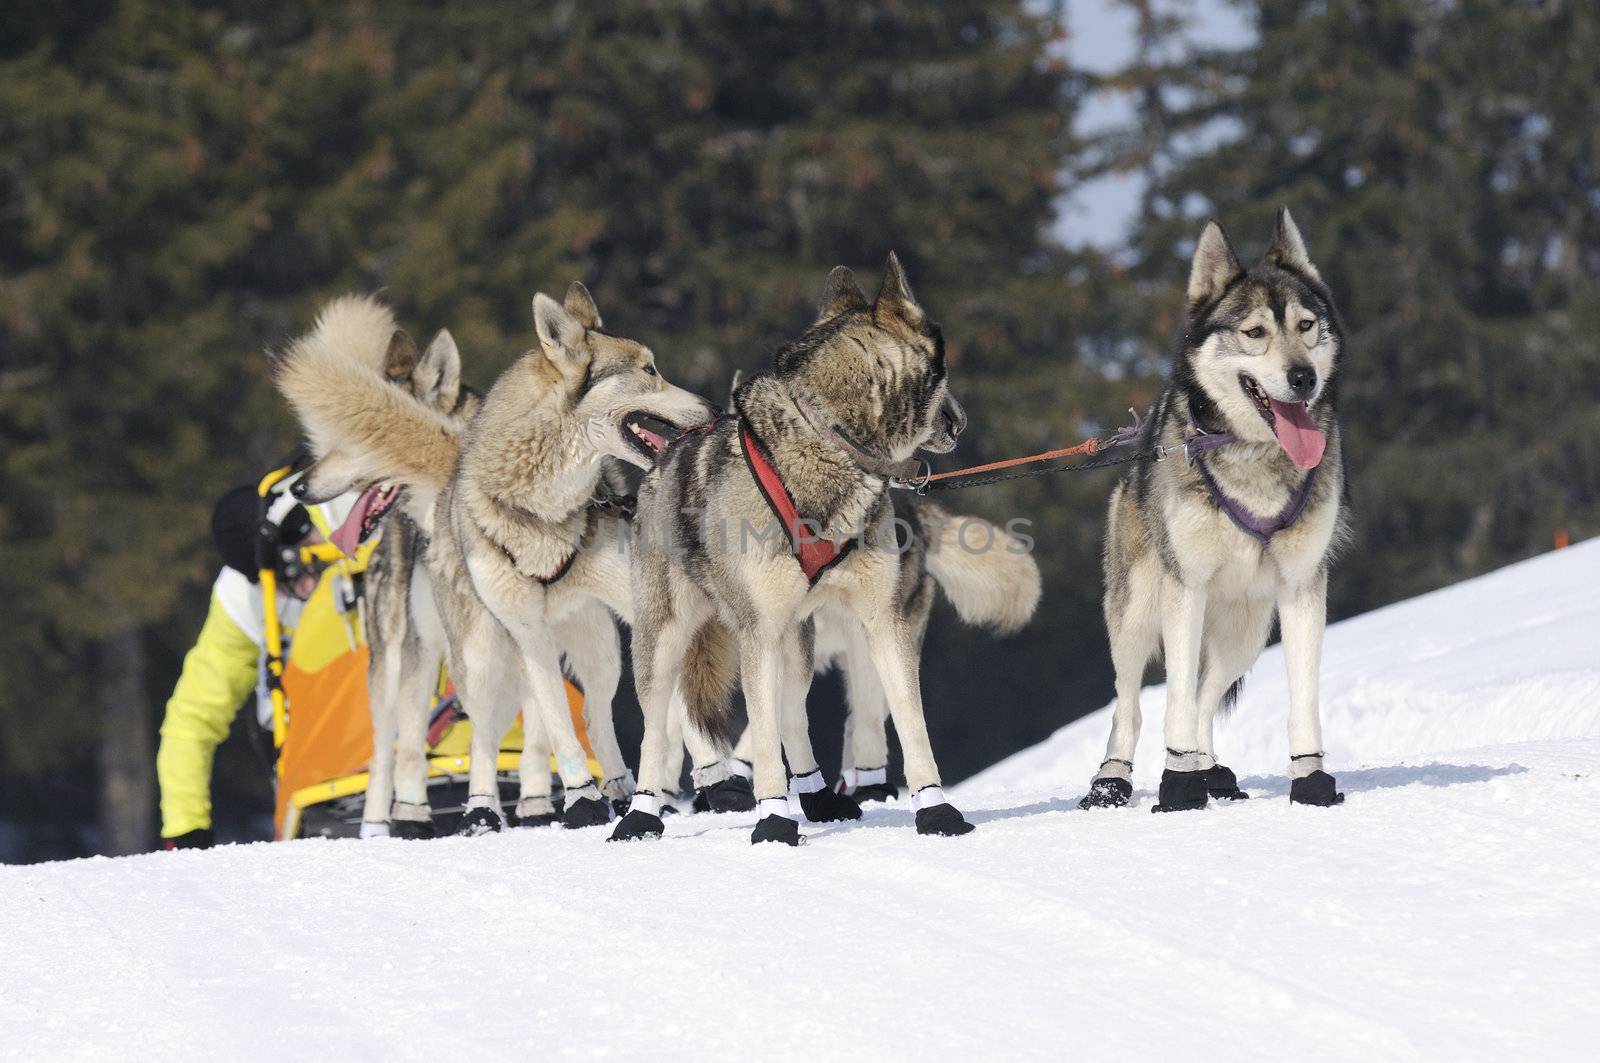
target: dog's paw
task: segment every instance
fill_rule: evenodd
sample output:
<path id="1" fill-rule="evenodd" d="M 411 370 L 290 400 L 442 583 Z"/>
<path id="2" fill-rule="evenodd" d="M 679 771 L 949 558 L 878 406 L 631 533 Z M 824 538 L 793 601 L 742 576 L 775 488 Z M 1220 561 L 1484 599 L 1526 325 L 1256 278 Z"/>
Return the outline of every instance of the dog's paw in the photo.
<path id="1" fill-rule="evenodd" d="M 746 777 L 738 775 L 731 776 L 700 790 L 695 805 L 698 810 L 700 806 L 699 796 L 704 796 L 706 800 L 706 810 L 713 812 L 747 812 L 756 808 L 756 801 L 751 781 Z"/>
<path id="2" fill-rule="evenodd" d="M 951 836 L 960 836 L 969 833 L 975 829 L 975 825 L 965 821 L 960 812 L 951 804 L 946 802 L 919 809 L 915 815 L 915 827 L 918 835 Z"/>
<path id="3" fill-rule="evenodd" d="M 660 813 L 661 816 L 681 814 L 683 810 L 679 807 L 682 797 L 678 792 L 670 791 L 663 791 Z"/>
<path id="4" fill-rule="evenodd" d="M 1158 803 L 1152 808 L 1152 812 L 1170 812 L 1202 809 L 1206 806 L 1208 797 L 1207 783 L 1209 771 L 1175 771 L 1167 768 L 1163 773 L 1158 795 Z"/>
<path id="5" fill-rule="evenodd" d="M 820 823 L 861 819 L 862 813 L 861 807 L 855 799 L 824 787 L 818 791 L 797 795 L 806 818 L 811 822 Z"/>
<path id="6" fill-rule="evenodd" d="M 1343 803 L 1345 795 L 1337 791 L 1334 777 L 1319 769 L 1304 777 L 1291 780 L 1290 799 L 1292 803 L 1326 807 Z"/>
<path id="7" fill-rule="evenodd" d="M 436 837 L 436 830 L 432 821 L 397 820 L 390 820 L 390 836 L 407 840 L 429 840 Z"/>
<path id="8" fill-rule="evenodd" d="M 752 844 L 775 842 L 793 846 L 802 845 L 803 839 L 798 830 L 798 825 L 794 820 L 778 815 L 769 815 L 760 819 L 752 832 L 751 838 Z"/>
<path id="9" fill-rule="evenodd" d="M 631 810 L 619 820 L 608 840 L 615 842 L 659 838 L 664 832 L 664 824 L 658 816 L 638 810 Z"/>
<path id="10" fill-rule="evenodd" d="M 466 810 L 456 831 L 456 835 L 470 837 L 499 832 L 503 827 L 501 818 L 496 810 L 485 807 L 477 807 Z"/>
<path id="11" fill-rule="evenodd" d="M 1230 801 L 1248 799 L 1250 795 L 1239 788 L 1235 773 L 1230 769 L 1217 763 L 1205 772 L 1207 792 L 1210 798 Z"/>
<path id="12" fill-rule="evenodd" d="M 1114 808 L 1126 806 L 1131 800 L 1133 788 L 1129 780 L 1113 777 L 1104 777 L 1093 780 L 1090 790 L 1080 801 L 1078 807 L 1085 810 L 1099 808 Z"/>
<path id="13" fill-rule="evenodd" d="M 561 818 L 562 825 L 569 829 L 578 829 L 607 824 L 610 819 L 610 805 L 604 799 L 583 797 L 572 801 L 565 806 Z"/>
<path id="14" fill-rule="evenodd" d="M 898 798 L 900 792 L 898 787 L 888 783 L 875 783 L 858 786 L 847 795 L 853 798 L 860 804 L 871 802 L 884 802 Z"/>

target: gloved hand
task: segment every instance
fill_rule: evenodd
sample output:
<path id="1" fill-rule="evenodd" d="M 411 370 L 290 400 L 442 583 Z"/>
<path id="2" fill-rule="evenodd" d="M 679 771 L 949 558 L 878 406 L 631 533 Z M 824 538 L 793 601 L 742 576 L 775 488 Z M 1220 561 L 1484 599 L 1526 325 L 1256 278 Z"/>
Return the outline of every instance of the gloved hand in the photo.
<path id="1" fill-rule="evenodd" d="M 214 845 L 214 838 L 211 829 L 197 829 L 175 837 L 162 839 L 162 849 L 167 851 L 183 849 L 208 849 Z"/>

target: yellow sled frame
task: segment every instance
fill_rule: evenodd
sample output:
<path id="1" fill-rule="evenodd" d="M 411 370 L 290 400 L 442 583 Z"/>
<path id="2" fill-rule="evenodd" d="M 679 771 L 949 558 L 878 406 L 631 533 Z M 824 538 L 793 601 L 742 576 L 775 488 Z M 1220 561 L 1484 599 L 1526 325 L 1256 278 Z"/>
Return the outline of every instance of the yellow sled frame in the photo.
<path id="1" fill-rule="evenodd" d="M 259 578 L 262 591 L 265 646 L 265 665 L 272 710 L 272 732 L 275 751 L 280 753 L 287 737 L 288 705 L 282 682 L 285 666 L 282 629 L 277 608 L 275 568 L 260 569 Z M 284 839 L 293 839 L 299 835 L 300 821 L 305 810 L 314 805 L 366 792 L 370 776 L 368 772 L 359 772 L 301 788 L 288 797 L 281 834 Z M 442 755 L 428 758 L 428 778 L 464 775 L 470 771 L 470 755 Z M 330 567 L 347 563 L 345 555 L 330 542 L 301 547 L 302 561 L 308 565 L 319 560 Z M 264 500 L 272 489 L 296 471 L 294 465 L 286 465 L 267 474 L 258 484 L 258 495 Z M 519 771 L 521 754 L 502 750 L 497 757 L 497 772 Z M 602 778 L 601 766 L 591 757 L 588 765 L 591 775 L 598 780 Z M 446 688 L 446 678 L 442 668 L 440 682 L 434 696 L 436 704 Z M 281 782 L 281 760 L 275 769 Z M 556 765 L 551 757 L 552 772 Z"/>

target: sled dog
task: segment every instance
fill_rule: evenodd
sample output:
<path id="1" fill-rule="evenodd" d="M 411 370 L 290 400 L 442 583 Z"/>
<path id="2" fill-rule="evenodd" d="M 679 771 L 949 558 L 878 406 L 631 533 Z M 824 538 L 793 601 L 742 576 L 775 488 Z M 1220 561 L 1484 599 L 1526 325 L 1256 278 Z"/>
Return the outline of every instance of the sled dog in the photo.
<path id="1" fill-rule="evenodd" d="M 963 622 L 1004 636 L 1016 633 L 1030 620 L 1041 596 L 1041 578 L 1028 546 L 1010 532 L 975 516 L 954 515 L 938 505 L 899 491 L 889 494 L 895 518 L 909 534 L 902 560 L 919 589 L 909 618 L 918 661 L 937 589 L 943 590 Z M 859 622 L 848 611 L 825 605 L 815 613 L 814 673 L 819 676 L 837 668 L 845 684 L 846 702 L 838 792 L 860 803 L 898 797 L 898 788 L 888 781 L 887 702 Z M 809 819 L 820 823 L 829 810 L 849 813 L 849 804 L 823 801 L 797 789 L 790 783 Z M 734 771 L 749 773 L 751 734 L 747 726 L 735 749 Z M 735 372 L 728 402 L 731 407 L 743 374 Z M 800 780 L 801 788 L 815 780 Z"/>
<path id="2" fill-rule="evenodd" d="M 426 734 L 428 705 L 445 649 L 443 632 L 421 564 L 427 540 L 417 524 L 398 509 L 399 486 L 377 483 L 363 492 L 332 540 L 349 554 L 382 528 L 382 535 L 366 567 L 364 621 L 369 650 L 368 691 L 374 739 L 361 836 L 431 837 L 434 831 L 426 795 Z M 367 370 L 376 370 L 387 384 L 443 415 L 458 432 L 476 412 L 480 396 L 461 385 L 459 351 L 449 331 L 441 329 L 421 355 L 407 333 L 395 327 L 391 310 L 372 298 L 349 296 L 330 302 L 291 359 L 347 359 Z M 337 445 L 323 451 L 301 477 L 315 484 L 348 482 L 342 474 L 354 457 Z"/>
<path id="3" fill-rule="evenodd" d="M 733 414 L 675 444 L 640 485 L 637 521 L 643 538 L 636 557 L 633 665 L 645 721 L 639 790 L 611 838 L 621 840 L 661 835 L 660 795 L 671 786 L 665 753 L 672 695 L 682 684 L 691 729 L 729 741 L 728 686 L 740 678 L 750 719 L 754 787 L 760 813 L 751 841 L 800 842 L 788 808 L 784 752 L 802 793 L 823 789 L 802 711 L 813 668 L 814 614 L 830 605 L 856 617 L 902 743 L 919 833 L 960 834 L 973 829 L 943 796 L 922 710 L 915 643 L 929 588 L 900 556 L 887 482 L 911 470 L 915 451 L 949 452 L 966 419 L 947 386 L 942 338 L 914 297 L 898 259 L 890 254 L 881 290 L 870 303 L 843 266 L 830 273 L 816 322 L 775 354 L 773 367 L 738 386 Z M 758 546 L 746 533 L 774 532 Z"/>
<path id="4" fill-rule="evenodd" d="M 1288 674 L 1291 801 L 1326 806 L 1343 800 L 1324 764 L 1318 701 L 1318 679 L 1329 564 L 1346 536 L 1345 481 L 1336 404 L 1344 332 L 1332 299 L 1287 209 L 1282 209 L 1270 248 L 1261 262 L 1245 271 L 1217 222 L 1206 224 L 1192 259 L 1185 324 L 1168 383 L 1143 428 L 1142 443 L 1163 455 L 1143 457 L 1112 493 L 1104 545 L 1104 606 L 1115 673 L 1116 699 L 1107 753 L 1082 804 L 1086 807 L 1126 804 L 1131 795 L 1131 769 L 1140 726 L 1139 692 L 1146 664 L 1160 646 L 1166 662 L 1165 763 L 1156 811 L 1202 808 L 1209 798 L 1243 798 L 1234 773 L 1216 760 L 1211 729 L 1216 711 L 1231 704 L 1278 617 Z"/>
<path id="5" fill-rule="evenodd" d="M 473 721 L 468 807 L 461 829 L 469 833 L 501 829 L 495 766 L 499 741 L 520 709 L 533 747 L 548 743 L 567 796 L 561 822 L 569 828 L 600 824 L 610 818 L 608 800 L 625 801 L 635 787 L 617 744 L 611 713 L 622 662 L 615 616 L 632 616 L 629 538 L 606 530 L 593 501 L 607 456 L 647 469 L 684 428 L 704 422 L 715 412 L 705 400 L 665 382 L 648 347 L 605 331 L 588 289 L 574 282 L 562 303 L 536 294 L 532 307 L 538 344 L 501 375 L 464 428 L 362 366 L 293 348 L 276 365 L 277 383 L 298 413 L 317 454 L 339 448 L 345 460 L 323 476 L 299 481 L 307 501 L 357 487 L 399 492 L 400 504 L 427 537 L 426 572 L 447 644 L 450 673 Z M 518 819 L 540 823 L 553 817 L 549 772 L 524 755 Z M 562 664 L 584 688 L 587 733 L 605 778 L 596 786 L 567 710 Z"/>

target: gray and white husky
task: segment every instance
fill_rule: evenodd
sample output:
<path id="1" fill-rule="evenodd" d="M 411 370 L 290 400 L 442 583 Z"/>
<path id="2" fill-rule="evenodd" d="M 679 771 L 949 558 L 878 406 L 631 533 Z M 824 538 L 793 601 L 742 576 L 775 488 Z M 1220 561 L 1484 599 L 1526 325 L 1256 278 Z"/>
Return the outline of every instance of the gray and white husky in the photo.
<path id="1" fill-rule="evenodd" d="M 952 514 L 946 508 L 898 490 L 890 495 L 896 521 L 909 534 L 902 562 L 920 587 L 909 614 L 919 658 L 931 609 L 940 590 L 950 600 L 962 622 L 1003 636 L 1017 633 L 1031 618 L 1042 595 L 1040 573 L 1027 545 L 1009 530 L 975 516 Z M 843 608 L 823 606 L 815 613 L 814 672 L 818 675 L 839 671 L 847 697 L 837 792 L 859 803 L 897 798 L 899 788 L 888 779 L 888 704 L 859 621 Z M 809 796 L 816 778 L 800 775 L 790 786 L 812 821 L 823 821 L 808 804 L 848 815 L 850 806 Z M 749 772 L 751 736 L 748 726 L 734 749 L 735 771 Z M 742 375 L 735 373 L 732 390 L 736 392 Z"/>
<path id="2" fill-rule="evenodd" d="M 611 712 L 621 664 L 616 617 L 632 617 L 630 542 L 624 534 L 607 535 L 593 502 L 608 457 L 649 469 L 674 436 L 715 412 L 705 400 L 664 381 L 647 346 L 603 331 L 599 313 L 584 285 L 574 283 L 561 304 L 539 293 L 532 301 L 538 344 L 503 373 L 464 427 L 353 359 L 329 356 L 318 346 L 294 345 L 275 365 L 276 381 L 299 415 L 316 454 L 340 453 L 341 461 L 319 463 L 322 475 L 299 480 L 300 494 L 310 502 L 358 487 L 392 493 L 428 539 L 426 573 L 448 646 L 449 670 L 473 723 L 466 832 L 500 829 L 496 760 L 499 742 L 521 709 L 532 748 L 548 742 L 567 796 L 562 823 L 576 828 L 608 820 L 608 800 L 625 800 L 635 787 L 617 744 Z M 553 816 L 549 772 L 524 755 L 518 817 L 536 822 Z M 587 732 L 605 778 L 597 787 L 568 712 L 562 665 L 584 688 Z"/>
<path id="3" fill-rule="evenodd" d="M 1330 292 L 1307 254 L 1300 232 L 1284 208 L 1265 259 L 1246 271 L 1216 221 L 1207 223 L 1193 256 L 1184 329 L 1167 386 L 1143 428 L 1142 443 L 1152 450 L 1112 492 L 1104 547 L 1105 611 L 1116 678 L 1116 701 L 1107 753 L 1083 806 L 1125 805 L 1131 796 L 1131 771 L 1140 725 L 1139 693 L 1145 666 L 1160 647 L 1166 662 L 1165 762 L 1157 811 L 1203 808 L 1209 798 L 1244 798 L 1233 772 L 1218 763 L 1213 744 L 1213 716 L 1232 701 L 1278 617 L 1289 681 L 1289 769 L 1292 801 L 1325 806 L 1343 800 L 1324 764 L 1317 691 L 1329 564 L 1346 536 L 1345 480 L 1336 401 L 1344 334 Z"/>
<path id="4" fill-rule="evenodd" d="M 734 414 L 676 444 L 641 484 L 636 522 L 644 539 L 636 553 L 634 670 L 645 721 L 639 792 L 611 837 L 615 840 L 658 836 L 661 794 L 671 788 L 666 753 L 673 695 L 682 685 L 691 727 L 728 743 L 727 688 L 739 677 L 749 716 L 758 821 L 751 840 L 799 843 L 798 829 L 789 812 L 785 752 L 795 775 L 821 783 L 810 748 L 804 704 L 812 673 L 815 613 L 830 606 L 850 614 L 859 624 L 901 742 L 919 833 L 960 834 L 973 829 L 943 795 L 923 715 L 918 654 L 928 588 L 922 569 L 903 559 L 887 486 L 919 450 L 949 452 L 966 418 L 948 389 L 942 337 L 914 297 L 898 260 L 890 255 L 880 293 L 870 303 L 842 266 L 830 275 L 815 324 L 776 353 L 773 367 L 743 383 L 734 394 Z"/>

